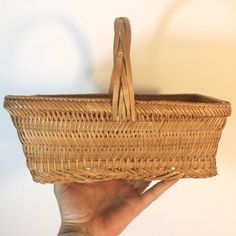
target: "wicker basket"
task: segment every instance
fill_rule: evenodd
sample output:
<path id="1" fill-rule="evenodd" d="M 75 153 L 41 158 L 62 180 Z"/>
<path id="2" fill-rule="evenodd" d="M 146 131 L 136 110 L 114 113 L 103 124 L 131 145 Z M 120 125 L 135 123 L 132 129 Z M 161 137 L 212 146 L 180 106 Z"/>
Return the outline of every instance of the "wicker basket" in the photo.
<path id="1" fill-rule="evenodd" d="M 130 55 L 131 29 L 127 18 L 116 18 L 115 23 L 114 56 L 114 65 L 109 93 L 105 94 L 61 95 L 9 96 L 5 97 L 4 107 L 8 110 L 18 133 L 27 161 L 27 165 L 33 177 L 34 181 L 42 183 L 62 183 L 75 181 L 84 182 L 113 179 L 124 179 L 147 180 L 190 177 L 197 178 L 203 178 L 216 175 L 216 153 L 222 130 L 231 111 L 230 103 L 210 97 L 195 94 L 171 95 L 134 95 L 131 70 Z"/>

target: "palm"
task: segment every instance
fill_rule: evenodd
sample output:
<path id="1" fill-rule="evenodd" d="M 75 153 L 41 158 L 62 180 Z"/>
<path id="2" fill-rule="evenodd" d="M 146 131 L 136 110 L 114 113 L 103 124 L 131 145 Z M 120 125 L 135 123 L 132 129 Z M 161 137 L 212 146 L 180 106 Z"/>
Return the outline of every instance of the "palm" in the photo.
<path id="1" fill-rule="evenodd" d="M 115 236 L 122 232 L 125 227 L 146 207 L 155 199 L 154 193 L 149 190 L 142 194 L 141 194 L 151 182 L 140 181 L 138 182 L 122 180 L 110 180 L 106 181 L 85 184 L 77 183 L 73 183 L 62 185 L 55 185 L 55 193 L 57 197 L 63 222 L 70 225 L 74 225 L 82 230 L 85 230 L 87 234 L 99 236 L 101 235 L 106 236 Z"/>

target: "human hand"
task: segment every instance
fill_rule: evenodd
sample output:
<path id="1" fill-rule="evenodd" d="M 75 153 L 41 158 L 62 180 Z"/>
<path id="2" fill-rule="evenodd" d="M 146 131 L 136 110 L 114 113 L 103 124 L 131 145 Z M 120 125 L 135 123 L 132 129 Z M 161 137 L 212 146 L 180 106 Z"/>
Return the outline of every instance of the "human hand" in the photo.
<path id="1" fill-rule="evenodd" d="M 169 180 L 161 181 L 149 189 L 144 192 L 145 190 L 151 182 L 145 181 L 119 180 L 112 180 L 90 183 L 74 183 L 54 185 L 54 192 L 58 202 L 61 216 L 61 227 L 58 235 L 71 235 L 90 236 L 116 236 L 120 234 L 133 219 L 155 200 L 166 190 L 178 180 Z"/>

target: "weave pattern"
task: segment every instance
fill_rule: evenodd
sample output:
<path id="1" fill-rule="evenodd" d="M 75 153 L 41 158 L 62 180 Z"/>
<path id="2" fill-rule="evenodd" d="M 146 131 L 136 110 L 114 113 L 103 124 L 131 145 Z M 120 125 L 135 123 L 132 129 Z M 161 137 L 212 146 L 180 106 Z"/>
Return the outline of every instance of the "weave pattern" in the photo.
<path id="1" fill-rule="evenodd" d="M 88 182 L 112 179 L 123 179 L 148 180 L 178 178 L 205 178 L 217 175 L 216 164 L 216 156 L 218 144 L 227 118 L 231 113 L 231 107 L 229 102 L 205 96 L 194 94 L 166 95 L 134 95 L 130 60 L 129 56 L 130 46 L 130 28 L 128 18 L 118 18 L 115 22 L 114 65 L 110 86 L 109 94 L 59 95 L 5 96 L 4 106 L 8 111 L 16 128 L 27 161 L 27 165 L 35 182 L 46 183 Z"/>
<path id="2" fill-rule="evenodd" d="M 199 97 L 203 100 L 204 96 L 196 95 L 179 95 L 179 101 L 157 100 L 153 95 L 150 101 L 147 95 L 136 98 L 136 109 L 137 121 L 113 122 L 111 108 L 112 98 L 103 98 L 59 97 L 42 97 L 38 96 L 24 97 L 9 96 L 5 98 L 5 106 L 10 113 L 22 144 L 24 152 L 27 158 L 27 164 L 35 181 L 43 183 L 56 183 L 76 181 L 90 181 L 119 178 L 130 179 L 143 179 L 148 180 L 187 177 L 208 177 L 216 175 L 216 166 L 215 157 L 218 144 L 227 117 L 230 113 L 230 105 L 226 102 L 215 102 L 209 103 L 180 102 L 188 97 L 193 99 Z"/>

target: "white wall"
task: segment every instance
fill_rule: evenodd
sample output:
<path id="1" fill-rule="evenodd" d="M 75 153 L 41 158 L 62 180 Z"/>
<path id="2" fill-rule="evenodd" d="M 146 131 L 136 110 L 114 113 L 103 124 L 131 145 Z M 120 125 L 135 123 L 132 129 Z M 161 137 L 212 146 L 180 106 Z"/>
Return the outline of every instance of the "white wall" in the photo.
<path id="1" fill-rule="evenodd" d="M 231 101 L 234 111 L 236 100 L 236 1 L 232 0 L 135 0 L 105 0 L 95 1 L 67 0 L 0 0 L 0 97 L 2 103 L 4 95 L 11 94 L 107 92 L 112 66 L 113 21 L 116 16 L 126 16 L 130 18 L 133 33 L 132 42 L 132 59 L 135 88 L 136 92 L 151 92 L 170 93 L 195 92 L 214 96 Z M 236 121 L 234 113 L 228 120 L 221 140 L 217 156 L 219 175 L 211 179 L 199 180 L 182 180 L 134 220 L 128 228 L 123 232 L 122 236 L 137 235 L 170 236 L 174 235 L 209 236 L 236 235 L 236 202 L 236 179 L 235 141 Z M 56 235 L 59 225 L 59 214 L 51 185 L 41 185 L 33 182 L 25 164 L 25 159 L 14 128 L 6 111 L 0 109 L 0 235 L 7 236 L 15 235 L 24 236 L 47 236 Z"/>

